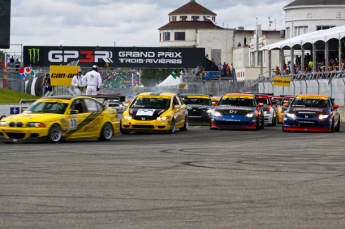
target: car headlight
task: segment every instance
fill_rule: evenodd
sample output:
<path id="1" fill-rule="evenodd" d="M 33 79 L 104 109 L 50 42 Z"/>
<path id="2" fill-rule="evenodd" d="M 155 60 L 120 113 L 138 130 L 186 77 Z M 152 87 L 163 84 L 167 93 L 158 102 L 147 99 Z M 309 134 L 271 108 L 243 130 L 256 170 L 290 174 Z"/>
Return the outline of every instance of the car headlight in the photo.
<path id="1" fill-rule="evenodd" d="M 268 112 L 269 111 L 264 111 L 264 114 L 267 114 Z"/>
<path id="2" fill-rule="evenodd" d="M 29 122 L 27 125 L 27 127 L 31 127 L 40 128 L 46 127 L 47 126 L 43 123 L 35 122 Z"/>
<path id="3" fill-rule="evenodd" d="M 132 116 L 131 116 L 126 115 L 122 117 L 125 119 L 130 120 L 132 119 Z"/>
<path id="4" fill-rule="evenodd" d="M 165 116 L 161 117 L 157 117 L 157 120 L 162 120 L 163 121 L 171 118 L 169 117 L 171 116 Z"/>
<path id="5" fill-rule="evenodd" d="M 211 109 L 209 109 L 206 111 L 208 114 L 212 113 L 213 110 Z"/>
<path id="6" fill-rule="evenodd" d="M 213 116 L 219 117 L 223 115 L 219 112 L 217 111 L 213 113 Z"/>
<path id="7" fill-rule="evenodd" d="M 319 118 L 320 120 L 325 119 L 329 117 L 329 115 L 319 115 Z"/>
<path id="8" fill-rule="evenodd" d="M 0 126 L 7 126 L 7 122 L 1 121 L 0 122 Z"/>
<path id="9" fill-rule="evenodd" d="M 286 115 L 287 116 L 293 119 L 297 118 L 296 117 L 296 115 L 294 114 L 289 113 L 285 113 Z"/>
<path id="10" fill-rule="evenodd" d="M 245 117 L 250 118 L 252 118 L 254 115 L 254 113 L 249 113 L 245 115 Z"/>

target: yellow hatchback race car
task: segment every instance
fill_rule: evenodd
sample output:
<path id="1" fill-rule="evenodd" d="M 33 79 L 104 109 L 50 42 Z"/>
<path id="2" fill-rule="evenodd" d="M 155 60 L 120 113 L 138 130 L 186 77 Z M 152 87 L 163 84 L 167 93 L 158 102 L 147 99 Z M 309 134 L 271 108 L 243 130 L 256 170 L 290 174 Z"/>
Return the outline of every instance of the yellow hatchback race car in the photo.
<path id="1" fill-rule="evenodd" d="M 145 92 L 147 93 L 142 93 L 136 96 L 128 106 L 125 112 L 123 113 L 120 124 L 120 132 L 123 134 L 128 134 L 133 131 L 138 132 L 161 132 L 174 133 L 176 129 L 183 131 L 187 131 L 188 127 L 188 111 L 186 106 L 175 93 L 161 93 Z"/>
<path id="2" fill-rule="evenodd" d="M 69 96 L 54 96 L 50 97 L 43 97 L 39 99 L 27 108 L 23 113 L 7 117 L 0 121 L 0 140 L 7 142 L 16 142 L 26 140 L 34 140 L 45 139 L 51 142 L 58 142 L 63 140 L 82 139 L 89 139 L 110 140 L 118 131 L 119 123 L 116 110 L 108 107 L 94 98 L 86 96 L 79 96 L 75 97 Z"/>

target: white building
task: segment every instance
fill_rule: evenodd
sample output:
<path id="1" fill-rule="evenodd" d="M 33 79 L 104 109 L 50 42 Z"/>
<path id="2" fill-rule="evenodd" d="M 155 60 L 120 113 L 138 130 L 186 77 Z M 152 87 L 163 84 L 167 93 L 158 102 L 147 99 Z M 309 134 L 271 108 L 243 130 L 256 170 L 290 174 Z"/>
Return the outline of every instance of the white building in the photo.
<path id="1" fill-rule="evenodd" d="M 285 12 L 285 37 L 286 39 L 300 35 L 310 32 L 327 29 L 334 27 L 341 26 L 345 25 L 345 0 L 295 0 L 283 8 Z"/>
<path id="2" fill-rule="evenodd" d="M 216 20 L 216 14 L 199 4 L 194 0 L 189 0 L 191 1 L 175 10 L 169 14 L 169 23 L 159 28 L 160 38 L 159 47 L 200 47 L 205 48 L 205 52 L 209 55 L 209 58 L 214 60 L 216 64 L 223 63 L 233 64 L 236 70 L 238 81 L 249 80 L 255 80 L 259 75 L 260 69 L 256 50 L 261 47 L 281 40 L 280 32 L 271 30 L 263 32 L 258 24 L 255 30 L 244 30 L 244 28 L 235 29 L 227 28 L 217 25 Z M 279 65 L 279 53 L 275 54 L 275 50 L 272 53 L 272 59 L 277 61 L 272 65 Z M 266 64 L 267 54 L 263 56 L 265 69 L 264 71 L 268 72 L 268 61 Z M 256 39 L 253 38 L 255 33 L 258 34 Z M 246 37 L 246 45 L 244 41 Z"/>

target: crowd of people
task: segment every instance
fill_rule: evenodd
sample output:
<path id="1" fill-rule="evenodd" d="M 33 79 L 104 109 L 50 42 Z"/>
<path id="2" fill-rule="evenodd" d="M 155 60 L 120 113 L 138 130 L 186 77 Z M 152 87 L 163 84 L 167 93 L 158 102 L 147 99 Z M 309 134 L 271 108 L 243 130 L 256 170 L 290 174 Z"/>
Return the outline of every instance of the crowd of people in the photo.
<path id="1" fill-rule="evenodd" d="M 302 69 L 301 58 L 300 56 L 296 56 L 294 64 L 294 69 L 290 69 L 291 67 L 291 63 L 289 60 L 287 64 L 284 61 L 284 69 L 279 69 L 281 68 L 277 65 L 274 71 L 274 75 L 283 75 L 300 74 L 317 73 L 336 72 L 345 71 L 345 56 L 339 63 L 336 51 L 335 53 L 330 53 L 329 62 L 325 63 L 326 62 L 323 55 L 316 55 L 316 63 L 313 62 L 312 56 L 308 53 L 306 55 L 304 59 L 304 69 Z M 314 65 L 316 70 L 315 72 L 313 71 Z"/>

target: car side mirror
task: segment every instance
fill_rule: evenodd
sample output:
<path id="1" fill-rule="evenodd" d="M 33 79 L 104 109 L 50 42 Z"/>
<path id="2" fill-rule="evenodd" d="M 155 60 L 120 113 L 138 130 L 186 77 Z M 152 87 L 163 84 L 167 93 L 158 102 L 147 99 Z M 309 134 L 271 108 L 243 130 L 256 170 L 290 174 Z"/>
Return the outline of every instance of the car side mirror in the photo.
<path id="1" fill-rule="evenodd" d="M 176 109 L 180 108 L 180 105 L 174 105 L 174 109 Z"/>
<path id="2" fill-rule="evenodd" d="M 265 105 L 263 103 L 259 103 L 258 106 L 259 107 L 263 107 Z"/>
<path id="3" fill-rule="evenodd" d="M 333 108 L 336 109 L 340 108 L 339 107 L 339 105 L 338 104 L 334 104 Z"/>
<path id="4" fill-rule="evenodd" d="M 77 110 L 72 110 L 71 109 L 70 114 L 79 114 L 79 111 Z"/>
<path id="5" fill-rule="evenodd" d="M 289 107 L 289 103 L 284 103 L 284 107 Z"/>

